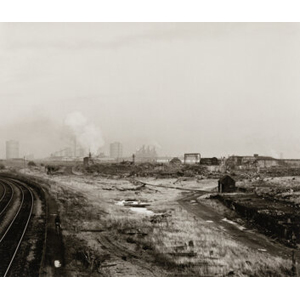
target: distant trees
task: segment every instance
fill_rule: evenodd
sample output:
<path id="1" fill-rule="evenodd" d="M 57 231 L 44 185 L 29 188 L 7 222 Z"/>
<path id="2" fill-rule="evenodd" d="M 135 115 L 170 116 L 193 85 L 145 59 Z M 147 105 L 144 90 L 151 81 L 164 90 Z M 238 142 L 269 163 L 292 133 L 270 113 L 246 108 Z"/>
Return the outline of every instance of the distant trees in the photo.
<path id="1" fill-rule="evenodd" d="M 1 170 L 5 169 L 5 165 L 1 163 L 0 164 L 0 170 Z"/>
<path id="2" fill-rule="evenodd" d="M 34 161 L 29 161 L 28 164 L 29 167 L 33 167 L 37 165 L 36 164 Z"/>

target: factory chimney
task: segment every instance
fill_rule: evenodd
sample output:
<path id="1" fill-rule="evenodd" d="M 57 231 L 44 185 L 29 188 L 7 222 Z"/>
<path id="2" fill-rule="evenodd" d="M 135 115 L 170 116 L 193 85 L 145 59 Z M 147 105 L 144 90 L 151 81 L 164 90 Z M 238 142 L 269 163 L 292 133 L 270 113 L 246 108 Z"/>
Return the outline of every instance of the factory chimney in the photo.
<path id="1" fill-rule="evenodd" d="M 74 157 L 78 156 L 75 154 L 77 154 L 76 151 L 76 137 L 74 137 Z"/>

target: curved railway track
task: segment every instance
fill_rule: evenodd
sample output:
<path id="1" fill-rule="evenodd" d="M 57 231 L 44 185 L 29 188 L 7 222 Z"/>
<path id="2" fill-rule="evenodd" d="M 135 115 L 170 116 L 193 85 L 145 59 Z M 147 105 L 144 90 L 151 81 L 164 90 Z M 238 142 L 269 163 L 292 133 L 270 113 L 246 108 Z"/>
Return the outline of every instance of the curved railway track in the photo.
<path id="1" fill-rule="evenodd" d="M 5 186 L 1 181 L 0 184 L 1 194 L 0 203 L 2 201 L 4 196 L 5 196 L 6 191 Z"/>
<path id="2" fill-rule="evenodd" d="M 5 212 L 8 208 L 9 206 L 12 202 L 14 195 L 14 191 L 13 187 L 10 183 L 3 180 L 4 181 L 0 181 L 0 182 L 3 187 L 3 194 L 0 200 L 0 219 Z"/>
<path id="3" fill-rule="evenodd" d="M 0 221 L 4 218 L 10 219 L 6 223 L 5 228 L 2 227 L 0 233 L 0 276 L 8 276 L 17 254 L 27 229 L 32 214 L 34 197 L 30 188 L 25 184 L 20 182 L 20 181 L 9 178 L 0 178 L 0 182 L 3 192 L 0 202 Z M 13 213 L 10 209 L 13 205 L 14 207 Z"/>

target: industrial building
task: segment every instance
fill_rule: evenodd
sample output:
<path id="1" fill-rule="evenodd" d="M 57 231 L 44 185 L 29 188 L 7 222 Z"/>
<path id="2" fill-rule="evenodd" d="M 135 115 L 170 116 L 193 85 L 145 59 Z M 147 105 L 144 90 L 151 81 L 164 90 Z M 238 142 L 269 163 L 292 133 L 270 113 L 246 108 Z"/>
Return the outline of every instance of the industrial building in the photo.
<path id="1" fill-rule="evenodd" d="M 143 146 L 136 151 L 135 156 L 137 162 L 156 162 L 158 154 L 157 156 L 157 153 L 155 147 L 152 147 L 143 145 Z"/>
<path id="2" fill-rule="evenodd" d="M 211 166 L 216 166 L 220 164 L 220 162 L 218 158 L 214 157 L 210 158 L 201 158 L 200 164 L 202 165 Z"/>
<path id="3" fill-rule="evenodd" d="M 110 144 L 110 157 L 116 159 L 122 158 L 123 156 L 123 147 L 121 143 L 119 142 L 115 142 Z"/>
<path id="4" fill-rule="evenodd" d="M 254 156 L 230 156 L 226 161 L 226 165 L 231 168 L 248 169 L 266 168 L 275 167 L 285 166 L 287 165 L 286 160 L 282 160 L 273 158 L 268 156 L 261 156 L 257 154 L 252 155 Z"/>
<path id="5" fill-rule="evenodd" d="M 185 153 L 184 156 L 184 164 L 200 164 L 201 157 L 200 153 Z"/>
<path id="6" fill-rule="evenodd" d="M 82 148 L 84 147 L 76 146 L 76 143 L 74 147 L 68 147 L 60 150 L 53 153 L 51 153 L 50 160 L 67 161 L 79 159 L 83 158 L 86 154 L 86 149 Z"/>
<path id="7" fill-rule="evenodd" d="M 19 142 L 14 140 L 9 140 L 11 141 L 6 141 L 6 158 L 7 160 L 14 159 L 18 159 L 19 157 Z"/>

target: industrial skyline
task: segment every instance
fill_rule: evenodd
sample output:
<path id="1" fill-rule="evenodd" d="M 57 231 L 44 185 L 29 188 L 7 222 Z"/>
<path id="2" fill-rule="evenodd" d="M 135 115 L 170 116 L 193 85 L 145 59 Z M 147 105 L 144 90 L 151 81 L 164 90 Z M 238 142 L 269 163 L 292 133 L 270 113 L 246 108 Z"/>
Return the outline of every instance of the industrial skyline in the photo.
<path id="1" fill-rule="evenodd" d="M 5 157 L 5 141 L 11 139 L 19 140 L 25 153 L 34 153 L 36 158 L 45 157 L 63 147 L 70 141 L 75 130 L 79 140 L 92 148 L 105 147 L 108 151 L 109 143 L 119 141 L 126 146 L 126 155 L 133 154 L 140 145 L 153 145 L 164 155 L 176 156 L 188 152 L 200 152 L 207 156 L 225 156 L 235 154 L 248 155 L 252 153 L 258 153 L 279 158 L 282 152 L 286 158 L 300 158 L 300 137 L 295 129 L 300 125 L 298 114 L 300 108 L 298 98 L 299 93 L 300 63 L 298 56 L 300 49 L 300 23 L 136 23 L 91 23 L 87 24 L 39 23 L 0 24 L 0 60 L 2 65 L 0 80 L 0 99 L 4 113 L 1 119 L 0 157 Z"/>

